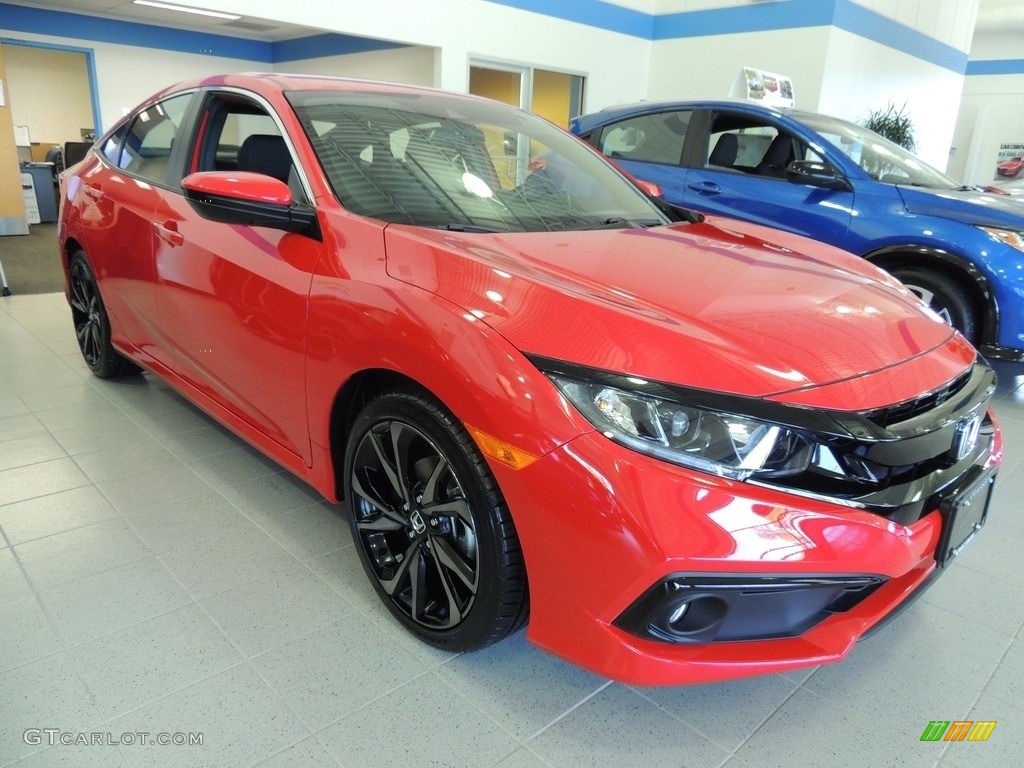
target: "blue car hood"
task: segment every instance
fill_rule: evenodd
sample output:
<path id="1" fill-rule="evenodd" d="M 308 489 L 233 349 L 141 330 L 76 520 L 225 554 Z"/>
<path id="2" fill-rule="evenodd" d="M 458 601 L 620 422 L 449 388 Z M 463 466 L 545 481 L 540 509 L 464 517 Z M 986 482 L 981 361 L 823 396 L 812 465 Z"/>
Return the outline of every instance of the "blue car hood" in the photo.
<path id="1" fill-rule="evenodd" d="M 972 225 L 984 225 L 1019 230 L 1024 230 L 1024 204 L 1008 197 L 967 190 L 943 190 L 920 187 L 896 186 L 906 208 L 911 214 L 931 216 L 949 219 Z"/>

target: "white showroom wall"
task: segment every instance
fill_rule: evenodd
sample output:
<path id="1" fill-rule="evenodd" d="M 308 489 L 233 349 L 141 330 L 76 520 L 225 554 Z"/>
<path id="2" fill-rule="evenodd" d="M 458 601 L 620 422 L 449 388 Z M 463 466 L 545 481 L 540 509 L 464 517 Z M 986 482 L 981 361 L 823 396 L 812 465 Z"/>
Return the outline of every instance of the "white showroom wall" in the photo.
<path id="1" fill-rule="evenodd" d="M 905 111 L 913 121 L 916 137 L 916 156 L 942 171 L 947 167 L 964 78 L 961 74 L 833 27 L 829 38 L 818 111 L 855 122 L 863 121 L 871 110 L 884 109 L 890 104 Z"/>
<path id="2" fill-rule="evenodd" d="M 658 5 L 658 11 L 701 11 L 711 8 L 721 11 L 715 19 L 699 12 L 674 19 L 675 39 L 656 39 L 653 46 L 649 96 L 653 99 L 727 96 L 741 67 L 746 66 L 792 76 L 797 107 L 859 122 L 875 109 L 905 105 L 916 126 L 919 156 L 939 168 L 946 168 L 979 0 L 834 0 L 830 3 L 752 4 L 733 0 L 668 0 Z M 721 29 L 721 34 L 699 35 L 694 29 Z M 741 31 L 759 24 L 763 29 Z"/>
<path id="3" fill-rule="evenodd" d="M 358 14 L 331 0 L 310 0 L 285 4 L 277 0 L 204 0 L 203 5 L 210 9 L 325 29 L 352 35 L 380 38 L 385 30 L 388 41 L 438 48 L 434 85 L 454 91 L 468 91 L 469 61 L 478 59 L 524 65 L 587 77 L 583 108 L 588 112 L 598 105 L 636 101 L 646 94 L 651 45 L 650 39 L 513 8 L 500 3 L 481 0 L 394 0 L 359 4 Z M 619 2 L 624 11 L 649 13 L 649 3 Z"/>
<path id="4" fill-rule="evenodd" d="M 986 185 L 998 180 L 994 168 L 1002 144 L 1024 144 L 1024 81 L 1024 73 L 1006 75 L 985 75 L 968 77 L 960 109 L 961 118 L 954 139 L 957 150 L 950 168 L 950 175 L 969 184 Z"/>
<path id="5" fill-rule="evenodd" d="M 986 31 L 977 33 L 971 51 L 971 62 L 965 82 L 954 140 L 955 151 L 951 159 L 950 174 L 968 184 L 990 184 L 997 179 L 994 168 L 1002 144 L 1024 143 L 1024 50 L 1020 45 L 1021 35 L 1019 31 Z"/>
<path id="6" fill-rule="evenodd" d="M 437 49 L 419 46 L 406 47 L 330 56 L 276 63 L 273 68 L 274 72 L 327 75 L 391 81 L 426 86 L 434 86 Z"/>
<path id="7" fill-rule="evenodd" d="M 820 96 L 829 27 L 817 27 L 682 38 L 658 41 L 653 46 L 648 93 L 649 99 L 727 98 L 742 67 L 748 66 L 763 70 L 792 76 L 796 106 L 815 111 Z"/>
<path id="8" fill-rule="evenodd" d="M 978 13 L 979 0 L 853 0 L 858 4 L 896 21 L 929 37 L 963 51 L 969 50 Z"/>

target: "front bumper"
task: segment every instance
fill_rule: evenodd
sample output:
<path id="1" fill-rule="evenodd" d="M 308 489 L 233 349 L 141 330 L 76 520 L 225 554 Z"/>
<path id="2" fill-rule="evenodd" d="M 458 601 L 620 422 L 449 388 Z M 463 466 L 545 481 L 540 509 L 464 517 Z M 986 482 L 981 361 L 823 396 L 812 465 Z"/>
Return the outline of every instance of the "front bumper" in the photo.
<path id="1" fill-rule="evenodd" d="M 1024 349 L 1019 348 L 1005 347 L 998 344 L 983 344 L 978 348 L 982 355 L 989 361 L 1012 362 L 1024 362 Z"/>
<path id="2" fill-rule="evenodd" d="M 531 617 L 528 635 L 533 643 L 594 672 L 622 682 L 646 685 L 695 683 L 777 672 L 840 660 L 863 634 L 895 610 L 928 580 L 937 567 L 935 553 L 942 534 L 942 514 L 936 507 L 908 525 L 868 511 L 691 471 L 635 453 L 593 432 L 575 439 L 521 471 L 494 467 L 518 528 L 530 579 Z M 657 585 L 678 574 L 707 579 L 875 579 L 869 593 L 844 610 L 832 613 L 795 636 L 706 642 L 664 642 L 624 629 L 622 617 Z M 979 467 L 996 468 L 1001 457 L 1001 443 L 997 429 Z"/>

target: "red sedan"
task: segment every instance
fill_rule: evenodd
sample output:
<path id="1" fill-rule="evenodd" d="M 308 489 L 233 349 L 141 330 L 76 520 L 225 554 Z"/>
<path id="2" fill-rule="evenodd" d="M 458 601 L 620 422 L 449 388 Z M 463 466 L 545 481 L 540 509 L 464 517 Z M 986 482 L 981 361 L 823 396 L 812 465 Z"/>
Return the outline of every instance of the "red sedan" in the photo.
<path id="1" fill-rule="evenodd" d="M 1024 157 L 1014 157 L 997 164 L 997 174 L 1001 176 L 1014 177 L 1018 175 L 1024 168 Z"/>
<path id="2" fill-rule="evenodd" d="M 922 592 L 982 526 L 1001 453 L 1000 435 L 988 405 L 995 376 L 967 342 L 882 271 L 838 250 L 763 227 L 688 213 L 651 198 L 585 144 L 531 115 L 490 101 L 424 89 L 326 78 L 231 75 L 186 83 L 163 91 L 116 124 L 62 180 L 60 243 L 74 325 L 85 361 L 100 378 L 151 372 L 347 510 L 357 550 L 382 601 L 408 630 L 435 647 L 470 651 L 501 639 L 527 622 L 532 642 L 602 675 L 639 684 L 696 682 L 778 671 L 842 659 L 856 640 Z"/>

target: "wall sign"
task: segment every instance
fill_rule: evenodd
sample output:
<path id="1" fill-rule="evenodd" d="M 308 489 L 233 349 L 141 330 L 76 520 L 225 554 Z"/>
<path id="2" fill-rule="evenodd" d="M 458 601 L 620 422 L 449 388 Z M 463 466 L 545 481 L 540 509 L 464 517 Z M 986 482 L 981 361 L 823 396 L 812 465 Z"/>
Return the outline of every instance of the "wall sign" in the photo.
<path id="1" fill-rule="evenodd" d="M 788 76 L 748 67 L 742 67 L 735 81 L 729 95 L 733 97 L 758 101 L 767 105 L 786 107 L 791 107 L 795 106 L 795 100 L 792 79 Z"/>
<path id="2" fill-rule="evenodd" d="M 1024 142 L 1009 143 L 1000 143 L 995 166 L 995 180 L 1008 181 L 1015 178 L 1022 177 L 1024 170 Z"/>

